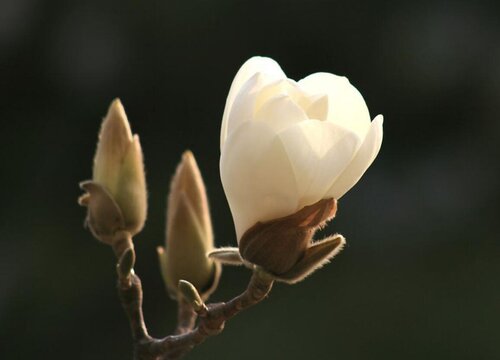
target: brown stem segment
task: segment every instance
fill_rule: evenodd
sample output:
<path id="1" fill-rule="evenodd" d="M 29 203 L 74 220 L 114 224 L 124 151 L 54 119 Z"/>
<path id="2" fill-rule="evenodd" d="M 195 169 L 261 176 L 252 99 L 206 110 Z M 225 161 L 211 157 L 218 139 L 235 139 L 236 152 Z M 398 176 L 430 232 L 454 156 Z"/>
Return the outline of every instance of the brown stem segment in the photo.
<path id="1" fill-rule="evenodd" d="M 154 360 L 157 357 L 146 357 L 147 353 L 144 353 L 142 344 L 146 344 L 153 340 L 148 334 L 144 319 L 142 309 L 143 292 L 140 278 L 136 274 L 132 274 L 126 279 L 119 279 L 118 284 L 118 291 L 121 302 L 130 324 L 134 346 L 134 359 Z"/>
<path id="2" fill-rule="evenodd" d="M 179 323 L 176 335 L 171 335 L 161 339 L 152 338 L 147 331 L 142 312 L 142 291 L 141 282 L 138 276 L 132 273 L 129 281 L 119 281 L 118 286 L 119 296 L 130 323 L 134 345 L 134 360 L 176 360 L 185 355 L 197 345 L 201 343 L 209 337 L 219 334 L 224 328 L 225 322 L 241 311 L 263 300 L 272 288 L 273 279 L 259 269 L 255 269 L 246 291 L 229 301 L 224 303 L 209 304 L 198 312 L 199 320 L 198 324 L 194 329 L 195 315 L 189 318 L 182 313 L 188 310 L 183 308 L 186 304 L 179 303 L 179 316 L 186 323 Z"/>
<path id="3" fill-rule="evenodd" d="M 194 328 L 197 316 L 191 305 L 179 296 L 178 299 L 178 310 L 177 327 L 174 334 L 178 335 L 186 333 L 190 331 Z"/>

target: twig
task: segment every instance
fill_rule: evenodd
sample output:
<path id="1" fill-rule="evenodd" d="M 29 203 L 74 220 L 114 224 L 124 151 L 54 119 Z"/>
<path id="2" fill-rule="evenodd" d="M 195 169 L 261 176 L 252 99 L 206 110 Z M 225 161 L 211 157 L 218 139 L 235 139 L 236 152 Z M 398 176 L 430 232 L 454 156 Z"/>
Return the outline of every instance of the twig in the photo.
<path id="1" fill-rule="evenodd" d="M 148 333 L 145 325 L 142 310 L 142 288 L 140 279 L 136 274 L 131 273 L 127 282 L 119 278 L 118 285 L 119 296 L 130 323 L 134 345 L 134 360 L 174 360 L 179 359 L 209 337 L 219 334 L 223 330 L 225 322 L 241 311 L 263 300 L 272 288 L 273 280 L 263 271 L 255 269 L 246 290 L 241 294 L 227 302 L 204 305 L 198 310 L 199 324 L 193 329 L 196 318 L 194 312 L 191 307 L 192 317 L 187 317 L 185 313 L 189 304 L 180 302 L 179 315 L 180 322 L 177 328 L 177 335 L 171 335 L 161 339 L 152 338 Z"/>
<path id="2" fill-rule="evenodd" d="M 153 340 L 149 335 L 144 320 L 142 309 L 142 302 L 143 296 L 141 280 L 136 274 L 130 274 L 129 281 L 123 281 L 123 279 L 119 278 L 118 283 L 118 289 L 119 297 L 130 324 L 130 325 L 134 347 L 134 359 L 149 360 L 156 360 L 156 357 L 148 357 L 145 351 L 144 345 L 148 344 Z"/>
<path id="3" fill-rule="evenodd" d="M 190 304 L 181 297 L 178 300 L 178 310 L 177 327 L 174 333 L 177 335 L 184 334 L 190 331 L 194 328 L 196 322 L 197 316 L 196 312 L 195 312 Z"/>

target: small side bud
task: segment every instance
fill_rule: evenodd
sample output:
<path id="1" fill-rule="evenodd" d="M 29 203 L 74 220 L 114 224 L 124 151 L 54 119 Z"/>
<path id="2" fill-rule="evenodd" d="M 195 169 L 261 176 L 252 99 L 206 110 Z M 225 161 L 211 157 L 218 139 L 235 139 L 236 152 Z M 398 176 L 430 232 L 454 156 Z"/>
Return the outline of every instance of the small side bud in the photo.
<path id="1" fill-rule="evenodd" d="M 125 278 L 129 277 L 132 271 L 135 264 L 136 257 L 135 256 L 135 252 L 132 248 L 128 248 L 123 254 L 120 259 L 117 266 L 118 274 L 120 278 Z"/>
<path id="2" fill-rule="evenodd" d="M 171 297 L 177 299 L 178 284 L 181 279 L 187 280 L 200 290 L 202 298 L 206 299 L 215 289 L 219 280 L 221 269 L 220 264 L 216 263 L 205 255 L 213 249 L 213 236 L 208 203 L 204 184 L 199 170 L 193 155 L 190 151 L 186 151 L 183 155 L 180 163 L 172 180 L 167 205 L 166 246 L 158 249 L 159 261 L 164 281 Z"/>
<path id="3" fill-rule="evenodd" d="M 194 311 L 198 313 L 206 308 L 206 306 L 195 286 L 189 282 L 184 280 L 180 280 L 178 284 L 178 291 L 189 304 L 193 307 Z"/>
<path id="4" fill-rule="evenodd" d="M 82 188 L 88 192 L 79 198 L 79 204 L 88 207 L 87 223 L 93 233 L 99 240 L 112 245 L 113 241 L 113 234 L 119 231 L 125 231 L 132 236 L 138 233 L 143 227 L 147 212 L 147 197 L 142 152 L 138 136 L 132 134 L 126 115 L 120 100 L 116 99 L 112 103 L 107 114 L 102 123 L 94 161 L 92 181 L 82 183 Z"/>

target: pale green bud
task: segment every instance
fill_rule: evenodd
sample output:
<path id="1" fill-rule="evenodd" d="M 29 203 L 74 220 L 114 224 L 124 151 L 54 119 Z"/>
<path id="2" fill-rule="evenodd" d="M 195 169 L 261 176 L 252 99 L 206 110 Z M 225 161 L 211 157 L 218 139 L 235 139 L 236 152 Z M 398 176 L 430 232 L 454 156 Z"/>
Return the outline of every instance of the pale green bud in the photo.
<path id="1" fill-rule="evenodd" d="M 82 183 L 82 188 L 89 192 L 80 199 L 80 204 L 88 206 L 89 210 L 87 222 L 96 237 L 107 243 L 113 244 L 113 236 L 118 231 L 126 231 L 132 236 L 138 233 L 143 227 L 147 212 L 147 197 L 142 152 L 138 136 L 132 134 L 124 109 L 119 99 L 114 99 L 102 123 L 93 166 L 93 178 L 91 182 Z"/>
<path id="2" fill-rule="evenodd" d="M 194 157 L 190 151 L 186 151 L 183 155 L 180 163 L 172 180 L 167 205 L 166 248 L 158 248 L 159 259 L 163 277 L 167 288 L 172 297 L 177 298 L 178 284 L 180 280 L 187 280 L 196 287 L 204 298 L 207 298 L 217 285 L 220 274 L 220 265 L 215 264 L 213 260 L 208 258 L 207 253 L 213 250 L 213 235 L 208 202 L 202 177 Z"/>
<path id="3" fill-rule="evenodd" d="M 184 298 L 193 308 L 195 312 L 199 312 L 203 310 L 206 306 L 203 301 L 199 293 L 192 283 L 184 280 L 180 280 L 178 286 L 178 290 Z"/>
<path id="4" fill-rule="evenodd" d="M 141 230 L 145 222 L 147 210 L 147 200 L 142 151 L 138 136 L 132 134 L 128 120 L 120 100 L 116 99 L 112 103 L 102 124 L 94 162 L 93 180 L 105 187 L 121 209 L 126 229 L 133 235 Z"/>

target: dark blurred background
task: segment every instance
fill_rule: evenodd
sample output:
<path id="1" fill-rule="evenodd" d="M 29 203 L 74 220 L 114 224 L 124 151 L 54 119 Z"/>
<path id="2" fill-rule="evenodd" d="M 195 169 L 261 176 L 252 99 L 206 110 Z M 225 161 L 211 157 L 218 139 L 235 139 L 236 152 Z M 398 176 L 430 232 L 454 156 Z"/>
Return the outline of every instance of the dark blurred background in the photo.
<path id="1" fill-rule="evenodd" d="M 205 178 L 211 202 L 217 245 L 235 245 L 234 229 L 218 173 L 220 120 L 229 86 L 240 65 L 253 54 L 276 58 L 290 78 L 299 79 L 312 72 L 325 71 L 347 76 L 364 96 L 373 117 L 381 112 L 385 117 L 382 152 L 358 185 L 341 200 L 338 216 L 325 232 L 342 232 L 349 242 L 345 250 L 329 265 L 297 286 L 276 285 L 268 300 L 229 321 L 224 332 L 194 350 L 187 359 L 500 359 L 500 246 L 498 233 L 500 194 L 500 122 L 498 109 L 500 94 L 500 2 L 488 1 L 237 1 L 233 0 L 83 1 L 0 0 L 0 101 L 2 206 L 0 220 L 0 359 L 130 359 L 131 347 L 129 327 L 116 296 L 114 258 L 110 249 L 98 243 L 82 227 L 85 210 L 77 206 L 78 182 L 91 177 L 91 164 L 100 122 L 113 98 L 121 97 L 135 133 L 140 134 L 146 163 L 150 205 L 147 226 L 135 240 L 138 257 L 136 268 L 145 289 L 144 313 L 151 335 L 161 337 L 173 330 L 176 315 L 175 304 L 167 298 L 158 268 L 155 247 L 163 243 L 166 191 L 176 165 L 184 149 L 193 149 Z M 226 300 L 246 287 L 249 270 L 227 267 L 213 300 Z"/>

